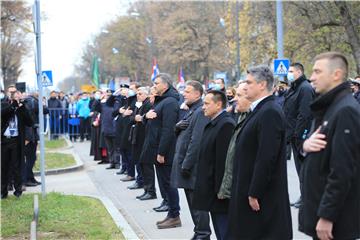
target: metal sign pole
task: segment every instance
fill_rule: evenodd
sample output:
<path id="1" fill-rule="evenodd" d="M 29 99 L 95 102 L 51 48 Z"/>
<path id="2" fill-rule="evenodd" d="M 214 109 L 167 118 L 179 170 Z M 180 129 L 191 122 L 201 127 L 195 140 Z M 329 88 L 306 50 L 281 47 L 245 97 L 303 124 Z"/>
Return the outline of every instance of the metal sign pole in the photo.
<path id="1" fill-rule="evenodd" d="M 40 17 L 41 19 L 40 10 L 40 0 L 35 0 L 35 10 L 34 8 L 35 21 L 34 28 L 35 26 L 36 44 L 36 71 L 39 94 L 38 105 L 39 103 L 39 127 L 40 149 L 40 159 L 41 185 L 42 196 L 44 199 L 46 195 L 45 182 L 45 167 L 44 144 L 44 123 L 43 106 L 42 101 L 43 103 L 43 90 L 42 77 L 41 54 L 41 38 Z"/>
<path id="2" fill-rule="evenodd" d="M 277 25 L 277 43 L 278 59 L 283 59 L 284 55 L 283 50 L 283 23 L 282 4 L 282 0 L 277 0 L 276 3 L 276 7 Z M 284 78 L 283 76 L 279 76 L 280 80 L 283 80 Z M 274 70 L 275 72 L 275 69 Z"/>

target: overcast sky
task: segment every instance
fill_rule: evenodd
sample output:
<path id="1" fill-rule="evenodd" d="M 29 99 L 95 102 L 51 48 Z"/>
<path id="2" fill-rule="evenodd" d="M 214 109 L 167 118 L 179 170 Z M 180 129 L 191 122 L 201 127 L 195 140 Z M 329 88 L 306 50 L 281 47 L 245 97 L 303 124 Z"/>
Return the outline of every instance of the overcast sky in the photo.
<path id="1" fill-rule="evenodd" d="M 126 14 L 129 5 L 132 0 L 40 0 L 40 4 L 41 12 L 46 15 L 46 20 L 42 20 L 41 24 L 42 36 L 42 70 L 53 70 L 54 85 L 73 73 L 75 63 L 80 61 L 83 49 L 92 37 L 101 31 L 103 26 L 117 16 Z M 28 85 L 35 86 L 36 80 L 33 49 L 31 55 L 24 63 L 24 70 L 18 81 L 26 81 Z M 31 0 L 27 0 L 31 5 L 35 2 Z M 34 48 L 35 46 L 35 36 L 34 38 Z"/>

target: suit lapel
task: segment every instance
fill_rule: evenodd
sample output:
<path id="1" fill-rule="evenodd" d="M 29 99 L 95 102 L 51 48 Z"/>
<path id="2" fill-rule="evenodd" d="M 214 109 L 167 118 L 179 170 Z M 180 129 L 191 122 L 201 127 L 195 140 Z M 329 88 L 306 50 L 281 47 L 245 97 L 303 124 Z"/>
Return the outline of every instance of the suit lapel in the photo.
<path id="1" fill-rule="evenodd" d="M 244 121 L 242 125 L 241 129 L 238 135 L 239 137 L 241 133 L 246 126 L 253 117 L 261 108 L 261 107 L 269 101 L 273 100 L 275 98 L 271 95 L 268 97 L 267 97 L 260 102 L 255 108 L 253 111 L 251 111 Z"/>

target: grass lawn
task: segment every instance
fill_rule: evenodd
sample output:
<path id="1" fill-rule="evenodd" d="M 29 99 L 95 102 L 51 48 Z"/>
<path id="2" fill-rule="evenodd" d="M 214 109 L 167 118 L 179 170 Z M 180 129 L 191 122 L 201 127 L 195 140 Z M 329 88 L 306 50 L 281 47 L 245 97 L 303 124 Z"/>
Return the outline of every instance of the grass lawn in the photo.
<path id="1" fill-rule="evenodd" d="M 54 140 L 45 140 L 45 148 L 50 150 L 54 149 L 61 148 L 68 146 L 65 140 L 66 139 L 61 138 L 60 139 Z M 38 145 L 39 147 L 39 144 Z"/>
<path id="2" fill-rule="evenodd" d="M 55 153 L 45 153 L 45 169 L 47 170 L 52 169 L 63 168 L 72 166 L 76 164 L 76 162 L 74 158 L 71 154 Z M 37 156 L 37 160 L 34 167 L 34 171 L 40 171 L 40 157 L 38 153 Z"/>
<path id="3" fill-rule="evenodd" d="M 124 239 L 122 234 L 115 224 L 105 208 L 99 200 L 91 198 L 69 195 L 64 195 L 57 193 L 48 193 L 45 200 L 42 199 L 41 194 L 39 194 L 39 208 L 38 239 Z M 1 201 L 1 239 L 29 239 L 30 225 L 33 214 L 33 194 L 24 194 L 17 200 L 12 194 L 6 199 Z"/>

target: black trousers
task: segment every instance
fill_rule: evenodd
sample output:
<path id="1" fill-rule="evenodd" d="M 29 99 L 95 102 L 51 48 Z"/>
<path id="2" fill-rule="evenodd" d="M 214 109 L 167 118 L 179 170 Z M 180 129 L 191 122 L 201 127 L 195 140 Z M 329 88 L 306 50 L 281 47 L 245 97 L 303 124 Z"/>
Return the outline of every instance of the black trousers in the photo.
<path id="1" fill-rule="evenodd" d="M 104 136 L 104 138 L 107 150 L 109 162 L 112 164 L 115 164 L 115 137 L 111 136 Z"/>
<path id="2" fill-rule="evenodd" d="M 37 141 L 33 142 L 33 140 L 26 145 L 24 150 L 25 158 L 25 165 L 23 169 L 23 178 L 22 176 L 23 183 L 26 183 L 28 181 L 34 180 L 34 177 L 33 168 L 35 164 L 36 159 Z"/>
<path id="3" fill-rule="evenodd" d="M 209 212 L 205 211 L 197 210 L 193 209 L 193 205 L 192 204 L 194 192 L 192 189 L 184 189 L 189 208 L 194 225 L 194 234 L 193 238 L 196 239 L 208 239 L 210 240 L 211 230 L 210 225 L 210 221 Z"/>
<path id="4" fill-rule="evenodd" d="M 295 143 L 293 142 L 291 142 L 291 146 L 293 151 L 295 165 L 299 180 L 300 188 L 300 192 L 301 192 L 303 184 L 303 180 L 300 173 L 301 173 L 302 161 L 301 156 L 299 152 L 296 147 Z"/>
<path id="5" fill-rule="evenodd" d="M 4 195 L 8 193 L 7 189 L 9 182 L 9 174 L 12 174 L 12 178 L 14 181 L 14 187 L 16 192 L 22 192 L 22 183 L 21 172 L 22 166 L 20 157 L 21 153 L 19 150 L 20 148 L 19 141 L 18 137 L 8 138 L 2 137 L 1 146 L 1 195 Z"/>
<path id="6" fill-rule="evenodd" d="M 80 136 L 81 140 L 84 140 L 85 136 L 88 139 L 90 139 L 91 132 L 91 128 L 90 121 L 91 118 L 88 118 L 80 117 Z"/>
<path id="7" fill-rule="evenodd" d="M 155 181 L 155 176 L 154 165 L 150 163 L 140 163 L 141 170 L 143 178 L 144 188 L 145 192 L 150 193 L 148 194 L 154 195 L 156 194 Z"/>
<path id="8" fill-rule="evenodd" d="M 210 212 L 211 217 L 212 219 L 213 225 L 217 240 L 225 240 L 226 234 L 228 227 L 228 217 L 227 213 L 218 213 Z"/>
<path id="9" fill-rule="evenodd" d="M 122 160 L 121 162 L 122 166 L 121 168 L 127 171 L 127 175 L 133 177 L 135 177 L 135 165 L 131 166 L 132 158 L 131 154 L 131 150 L 127 149 L 122 149 L 120 150 L 121 154 L 121 158 Z"/>
<path id="10" fill-rule="evenodd" d="M 162 175 L 161 176 L 158 168 L 156 164 L 155 166 L 156 171 L 156 175 L 158 182 L 159 188 L 161 196 L 163 199 L 163 200 L 167 202 L 168 201 L 166 192 L 165 185 Z"/>
<path id="11" fill-rule="evenodd" d="M 156 164 L 156 169 L 159 185 L 160 191 L 162 187 L 165 195 L 164 201 L 165 200 L 167 200 L 169 206 L 168 217 L 173 218 L 178 217 L 179 215 L 180 208 L 179 203 L 179 197 L 177 188 L 174 188 L 170 186 L 170 178 L 172 165 L 164 165 Z"/>

